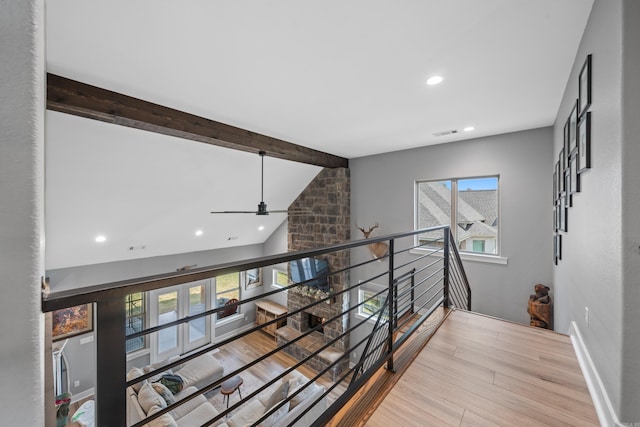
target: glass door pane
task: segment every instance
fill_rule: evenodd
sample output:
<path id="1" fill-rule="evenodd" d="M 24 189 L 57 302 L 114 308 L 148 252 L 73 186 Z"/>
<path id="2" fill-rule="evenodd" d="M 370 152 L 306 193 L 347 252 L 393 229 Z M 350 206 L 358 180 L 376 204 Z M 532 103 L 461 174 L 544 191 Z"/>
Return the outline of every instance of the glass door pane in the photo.
<path id="1" fill-rule="evenodd" d="M 158 324 L 161 325 L 172 322 L 178 319 L 178 291 L 172 291 L 159 294 L 157 297 L 158 309 Z M 158 332 L 158 354 L 162 354 L 172 350 L 178 350 L 178 329 L 176 325 Z"/>
<path id="2" fill-rule="evenodd" d="M 204 317 L 188 322 L 187 328 L 186 347 L 185 351 L 188 351 L 205 344 L 209 342 L 209 324 L 206 317 Z M 188 290 L 187 315 L 190 316 L 206 311 L 207 291 L 206 287 L 203 283 L 198 285 L 189 287 Z"/>

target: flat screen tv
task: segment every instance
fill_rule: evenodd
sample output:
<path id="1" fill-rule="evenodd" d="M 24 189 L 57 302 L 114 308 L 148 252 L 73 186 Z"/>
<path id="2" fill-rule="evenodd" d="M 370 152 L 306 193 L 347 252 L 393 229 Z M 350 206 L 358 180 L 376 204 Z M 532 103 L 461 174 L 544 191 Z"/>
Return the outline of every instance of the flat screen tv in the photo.
<path id="1" fill-rule="evenodd" d="M 328 280 L 327 276 L 329 271 L 327 261 L 313 258 L 304 258 L 289 262 L 290 270 L 290 279 L 295 283 L 299 283 L 328 292 L 329 288 Z"/>

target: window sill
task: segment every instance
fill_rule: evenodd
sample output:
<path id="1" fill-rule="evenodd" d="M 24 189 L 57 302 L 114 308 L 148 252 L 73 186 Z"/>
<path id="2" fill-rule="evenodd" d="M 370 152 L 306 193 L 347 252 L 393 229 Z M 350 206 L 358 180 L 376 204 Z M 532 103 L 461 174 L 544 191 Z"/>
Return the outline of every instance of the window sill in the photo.
<path id="1" fill-rule="evenodd" d="M 221 319 L 216 319 L 216 327 L 225 325 L 244 318 L 244 316 L 241 312 L 236 314 L 225 317 Z"/>
<path id="2" fill-rule="evenodd" d="M 281 290 L 286 287 L 285 286 L 273 283 L 272 285 L 271 283 L 271 288 L 274 289 Z M 288 291 L 288 289 L 285 289 L 283 292 L 286 294 Z"/>
<path id="3" fill-rule="evenodd" d="M 355 314 L 356 318 L 362 320 L 367 320 L 368 323 L 376 324 L 378 317 L 379 316 L 369 317 L 369 315 L 363 314 L 358 312 L 358 313 Z"/>
<path id="4" fill-rule="evenodd" d="M 152 354 L 149 348 L 143 348 L 138 350 L 137 350 L 130 353 L 127 353 L 126 358 L 127 362 L 129 362 L 136 359 L 144 356 L 148 354 Z"/>
<path id="5" fill-rule="evenodd" d="M 508 258 L 496 255 L 482 254 L 476 254 L 465 252 L 461 252 L 460 256 L 462 260 L 475 262 L 506 265 L 508 263 Z M 429 253 L 434 251 L 430 249 L 412 249 L 409 253 L 416 255 L 423 255 Z M 437 252 L 432 255 L 439 257 L 443 257 L 443 252 Z"/>

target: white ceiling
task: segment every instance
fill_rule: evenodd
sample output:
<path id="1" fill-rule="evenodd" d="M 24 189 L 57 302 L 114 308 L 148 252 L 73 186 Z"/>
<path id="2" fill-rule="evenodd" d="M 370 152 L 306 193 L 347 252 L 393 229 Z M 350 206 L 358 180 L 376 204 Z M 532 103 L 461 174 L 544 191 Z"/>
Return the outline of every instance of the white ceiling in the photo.
<path id="1" fill-rule="evenodd" d="M 349 158 L 544 126 L 553 123 L 593 1 L 589 0 L 432 0 L 398 1 L 362 0 L 313 2 L 296 0 L 193 0 L 181 1 L 155 0 L 48 0 L 46 19 L 47 71 L 277 138 Z M 55 113 L 47 112 L 47 269 L 263 242 L 283 220 L 282 216 L 257 217 L 250 215 L 212 216 L 209 210 L 254 209 L 259 199 L 259 158 L 254 155 Z M 271 158 L 265 158 L 265 200 L 271 209 L 286 208 L 320 169 Z M 434 73 L 446 78 L 441 85 L 430 87 L 424 83 Z M 455 128 L 461 133 L 437 138 L 433 133 Z M 109 237 L 101 246 L 92 240 L 100 232 Z M 468 125 L 476 126 L 473 132 L 461 132 Z M 197 228 L 205 232 L 197 239 L 193 234 Z M 265 231 L 257 229 L 264 219 Z M 238 240 L 225 240 L 235 234 Z"/>

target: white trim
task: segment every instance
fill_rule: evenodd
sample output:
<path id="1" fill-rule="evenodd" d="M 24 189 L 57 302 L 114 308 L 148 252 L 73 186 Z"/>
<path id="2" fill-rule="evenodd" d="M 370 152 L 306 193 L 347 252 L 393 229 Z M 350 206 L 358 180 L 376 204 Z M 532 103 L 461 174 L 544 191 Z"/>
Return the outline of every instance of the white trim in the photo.
<path id="1" fill-rule="evenodd" d="M 215 323 L 216 327 L 224 326 L 225 325 L 244 318 L 244 314 L 240 312 L 229 316 L 224 317 L 221 319 L 216 319 Z"/>
<path id="2" fill-rule="evenodd" d="M 233 337 L 250 329 L 256 326 L 253 322 L 248 324 L 243 327 L 238 329 L 234 329 L 234 330 L 220 336 L 216 336 L 214 342 L 215 343 L 217 343 Z"/>
<path id="3" fill-rule="evenodd" d="M 460 257 L 462 260 L 469 261 L 485 263 L 499 264 L 504 265 L 508 264 L 508 258 L 502 256 L 486 254 L 481 254 L 465 252 L 460 252 Z M 428 253 L 433 252 L 433 249 L 414 248 L 416 249 L 410 249 L 410 253 L 416 255 L 424 255 Z M 443 252 L 436 252 L 432 254 L 435 256 L 443 257 Z"/>
<path id="4" fill-rule="evenodd" d="M 619 421 L 607 392 L 590 355 L 575 321 L 572 321 L 569 330 L 569 334 L 579 363 L 592 398 L 597 415 L 602 426 L 610 426 L 622 427 L 626 426 Z"/>
<path id="5" fill-rule="evenodd" d="M 75 403 L 87 398 L 91 397 L 95 395 L 95 387 L 92 387 L 79 393 L 73 395 L 70 403 Z M 71 413 L 69 417 L 70 419 L 72 414 Z"/>

